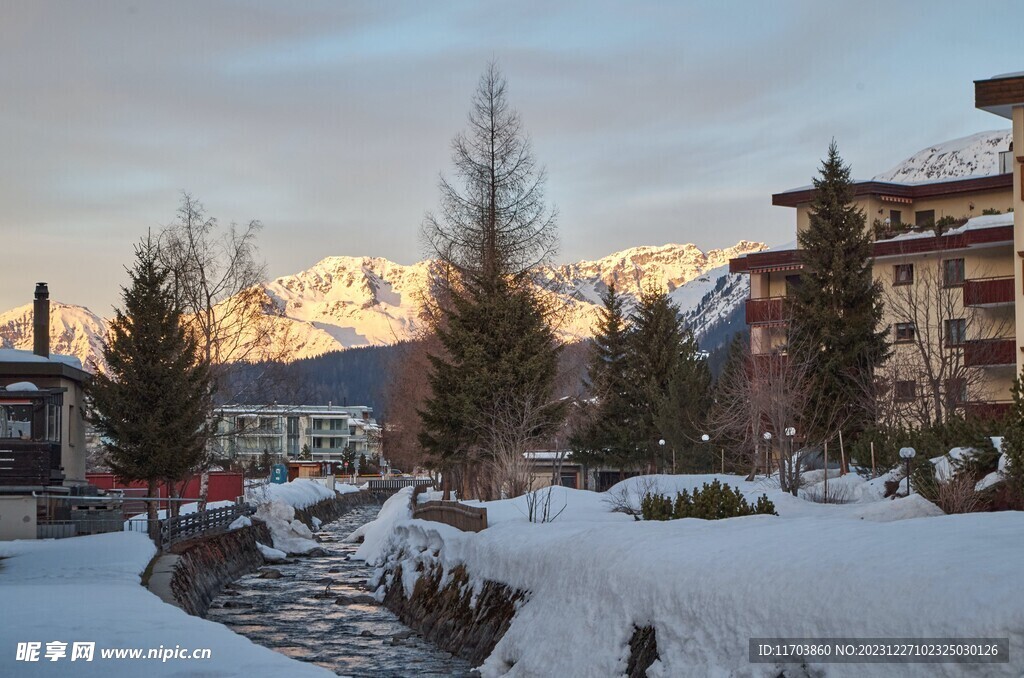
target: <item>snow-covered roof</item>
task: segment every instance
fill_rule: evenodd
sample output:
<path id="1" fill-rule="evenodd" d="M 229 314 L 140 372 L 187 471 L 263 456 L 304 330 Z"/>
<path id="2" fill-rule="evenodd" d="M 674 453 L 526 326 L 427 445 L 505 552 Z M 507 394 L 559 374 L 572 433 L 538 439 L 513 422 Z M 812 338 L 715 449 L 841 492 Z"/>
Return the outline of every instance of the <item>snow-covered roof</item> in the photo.
<path id="1" fill-rule="evenodd" d="M 52 354 L 48 357 L 44 357 L 37 355 L 31 351 L 27 350 L 8 348 L 0 348 L 0 363 L 62 363 L 80 370 L 84 369 L 78 357 L 58 354 Z"/>
<path id="2" fill-rule="evenodd" d="M 539 451 L 525 452 L 524 457 L 534 460 L 554 460 L 571 458 L 573 452 L 565 450 L 560 451 L 554 450 L 546 450 L 544 451 Z"/>

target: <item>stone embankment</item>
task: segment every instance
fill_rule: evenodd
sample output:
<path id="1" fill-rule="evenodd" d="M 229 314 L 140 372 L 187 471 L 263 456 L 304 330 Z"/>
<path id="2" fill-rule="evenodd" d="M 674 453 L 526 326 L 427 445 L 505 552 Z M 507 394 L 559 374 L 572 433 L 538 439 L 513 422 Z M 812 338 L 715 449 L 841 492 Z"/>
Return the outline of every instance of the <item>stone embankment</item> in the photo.
<path id="1" fill-rule="evenodd" d="M 257 544 L 272 545 L 272 537 L 266 525 L 257 519 L 250 525 L 226 532 L 218 533 L 176 544 L 167 552 L 157 557 L 146 585 L 166 602 L 179 606 L 190 614 L 200 616 L 204 615 L 212 599 L 229 583 L 262 567 L 266 562 Z M 321 525 L 335 520 L 357 506 L 383 503 L 388 495 L 360 492 L 335 496 L 302 509 L 296 509 L 296 518 L 312 529 L 316 519 Z"/>

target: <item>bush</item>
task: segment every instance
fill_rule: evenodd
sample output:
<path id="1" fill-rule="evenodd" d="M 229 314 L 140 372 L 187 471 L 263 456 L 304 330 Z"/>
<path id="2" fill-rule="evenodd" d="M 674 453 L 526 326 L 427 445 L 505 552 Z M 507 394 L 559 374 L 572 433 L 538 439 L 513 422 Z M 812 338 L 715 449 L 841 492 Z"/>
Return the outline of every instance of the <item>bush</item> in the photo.
<path id="1" fill-rule="evenodd" d="M 650 493 L 645 494 L 641 502 L 641 512 L 644 520 L 665 520 L 685 518 L 697 518 L 711 520 L 758 514 L 777 515 L 774 504 L 763 494 L 752 507 L 738 490 L 716 480 L 709 484 L 704 482 L 703 489 L 694 488 L 692 493 L 685 490 L 677 494 L 674 501 L 668 496 Z"/>
<path id="2" fill-rule="evenodd" d="M 878 475 L 903 464 L 897 453 L 901 447 L 913 447 L 917 453 L 911 467 L 917 467 L 931 458 L 945 454 L 955 447 L 971 447 L 979 452 L 970 463 L 974 465 L 973 471 L 981 476 L 995 469 L 999 456 L 988 436 L 1002 432 L 1003 423 L 958 417 L 951 417 L 945 422 L 916 429 L 897 427 L 877 427 L 864 431 L 849 447 L 851 459 L 855 462 L 856 470 L 864 476 L 870 476 L 871 464 L 870 443 L 874 442 L 876 465 Z"/>

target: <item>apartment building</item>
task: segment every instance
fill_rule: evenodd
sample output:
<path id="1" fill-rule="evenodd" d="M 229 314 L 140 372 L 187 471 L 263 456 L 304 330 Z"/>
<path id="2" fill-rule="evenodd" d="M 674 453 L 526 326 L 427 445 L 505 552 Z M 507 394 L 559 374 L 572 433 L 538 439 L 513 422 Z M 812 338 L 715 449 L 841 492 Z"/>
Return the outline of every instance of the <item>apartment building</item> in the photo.
<path id="1" fill-rule="evenodd" d="M 341 461 L 347 455 L 380 457 L 380 429 L 372 415 L 372 408 L 364 406 L 341 406 L 330 404 L 323 406 L 273 404 L 264 406 L 228 406 L 217 409 L 218 433 L 214 442 L 218 456 L 233 458 L 257 457 L 267 452 L 276 457 L 298 458 L 307 447 L 312 461 Z"/>
<path id="2" fill-rule="evenodd" d="M 854 183 L 853 194 L 873 236 L 873 276 L 881 283 L 893 352 L 878 381 L 883 384 L 888 416 L 908 422 L 933 420 L 938 412 L 955 410 L 978 416 L 998 416 L 1009 408 L 1011 384 L 1024 363 L 1024 209 L 1022 202 L 1024 150 L 1024 72 L 975 81 L 976 107 L 1012 121 L 1010 132 L 975 135 L 974 146 L 953 143 L 949 148 L 960 148 L 965 156 L 952 176 L 938 172 L 930 176 L 888 176 Z M 730 261 L 730 271 L 750 275 L 750 297 L 745 305 L 752 352 L 756 355 L 784 352 L 789 322 L 786 299 L 800 283 L 801 255 L 799 248 L 750 254 Z M 813 186 L 773 194 L 773 205 L 794 209 L 797 234 L 808 228 Z"/>

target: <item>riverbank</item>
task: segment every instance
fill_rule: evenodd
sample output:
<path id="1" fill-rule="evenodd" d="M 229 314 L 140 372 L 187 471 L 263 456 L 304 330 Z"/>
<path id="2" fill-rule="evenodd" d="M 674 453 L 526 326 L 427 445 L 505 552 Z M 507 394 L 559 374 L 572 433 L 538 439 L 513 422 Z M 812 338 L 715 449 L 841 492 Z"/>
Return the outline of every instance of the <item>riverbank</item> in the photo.
<path id="1" fill-rule="evenodd" d="M 1009 638 L 1011 652 L 1024 644 L 1024 590 L 1012 585 L 1024 553 L 1024 514 L 1018 512 L 946 515 L 916 495 L 903 499 L 883 499 L 874 486 L 854 476 L 837 482 L 857 484 L 854 504 L 820 504 L 785 494 L 770 485 L 727 476 L 663 476 L 634 479 L 604 495 L 557 487 L 552 497 L 562 516 L 548 524 L 528 523 L 523 499 L 487 503 L 489 528 L 478 533 L 462 532 L 448 526 L 394 515 L 390 525 L 378 524 L 361 555 L 378 567 L 373 580 L 379 600 L 421 600 L 409 621 L 414 627 L 428 623 L 455 637 L 461 634 L 476 642 L 491 633 L 478 622 L 511 603 L 510 597 L 480 606 L 487 588 L 500 585 L 520 597 L 510 623 L 480 666 L 482 676 L 525 675 L 620 676 L 627 672 L 652 676 L 748 675 L 769 677 L 806 675 L 806 669 L 782 662 L 752 663 L 747 652 L 750 638 L 905 638 Z M 717 479 L 740 489 L 750 502 L 766 493 L 780 514 L 715 520 L 639 521 L 612 510 L 616 499 L 635 503 L 648 488 L 670 495 Z M 1009 662 L 970 667 L 959 664 L 900 664 L 900 675 L 939 676 L 979 675 L 1018 676 L 1024 662 L 1015 652 Z M 813 663 L 814 676 L 887 676 L 894 668 L 888 664 Z M 432 597 L 441 602 L 450 598 L 456 605 L 425 604 Z M 471 631 L 459 631 L 460 617 Z"/>
<path id="2" fill-rule="evenodd" d="M 221 595 L 215 598 L 206 616 L 258 643 L 296 659 L 326 667 L 342 675 L 379 678 L 388 677 L 446 678 L 472 675 L 470 662 L 455 658 L 410 630 L 392 613 L 373 599 L 364 585 L 374 569 L 350 557 L 359 545 L 342 541 L 353 530 L 376 516 L 378 506 L 357 506 L 334 522 L 323 526 L 318 534 L 326 556 L 267 566 L 260 572 L 244 576 L 226 587 Z"/>

